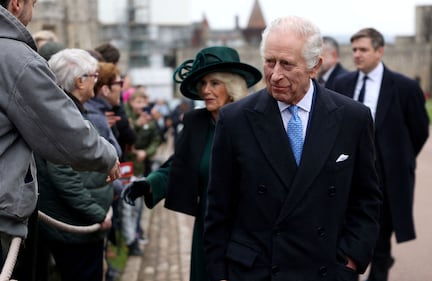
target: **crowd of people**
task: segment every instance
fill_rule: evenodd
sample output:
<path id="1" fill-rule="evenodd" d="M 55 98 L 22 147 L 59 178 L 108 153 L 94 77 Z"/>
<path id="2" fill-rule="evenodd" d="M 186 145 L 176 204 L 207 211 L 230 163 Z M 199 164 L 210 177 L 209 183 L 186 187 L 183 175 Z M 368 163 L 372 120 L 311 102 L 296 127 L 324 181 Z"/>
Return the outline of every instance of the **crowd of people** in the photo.
<path id="1" fill-rule="evenodd" d="M 195 217 L 191 258 L 190 281 L 287 280 L 320 280 L 355 281 L 370 266 L 368 281 L 387 281 L 390 268 L 395 261 L 391 253 L 391 237 L 395 233 L 397 243 L 416 239 L 412 212 L 416 158 L 429 136 L 429 119 L 426 112 L 424 95 L 417 82 L 387 68 L 382 61 L 385 43 L 382 34 L 373 28 L 361 29 L 350 38 L 356 70 L 348 72 L 339 62 L 339 45 L 333 38 L 321 35 L 318 27 L 305 18 L 290 16 L 274 20 L 264 30 L 260 49 L 263 62 L 263 71 L 241 61 L 236 49 L 224 46 L 206 47 L 177 67 L 173 77 L 185 99 L 172 109 L 168 100 L 152 99 L 144 85 L 135 85 L 119 70 L 120 51 L 108 42 L 89 50 L 69 48 L 57 41 L 54 34 L 44 31 L 31 35 L 25 27 L 31 18 L 34 1 L 0 0 L 0 46 L 11 52 L 1 54 L 0 137 L 0 215 L 1 261 L 6 257 L 13 236 L 25 238 L 12 278 L 22 281 L 49 280 L 49 268 L 54 262 L 62 281 L 114 280 L 117 275 L 107 260 L 108 244 L 118 244 L 120 234 L 127 246 L 129 256 L 144 255 L 141 245 L 150 242 L 140 224 L 145 206 L 152 208 L 163 200 L 166 208 Z M 99 230 L 91 233 L 67 232 L 36 218 L 39 210 L 60 221 L 77 226 L 99 224 Z M 249 89 L 263 79 L 266 87 L 252 94 Z M 193 109 L 195 100 L 202 100 L 205 108 Z M 127 167 L 129 171 L 121 173 L 121 167 Z"/>
<path id="2" fill-rule="evenodd" d="M 174 126 L 180 127 L 183 114 L 192 108 L 193 103 L 182 101 L 180 106 L 172 110 L 165 100 L 150 100 L 144 87 L 126 83 L 127 77 L 122 76 L 117 65 L 121 53 L 112 44 L 104 44 L 88 50 L 66 48 L 51 31 L 43 31 L 30 34 L 24 27 L 30 20 L 33 5 L 32 1 L 2 1 L 0 11 L 3 24 L 2 42 L 6 44 L 20 42 L 19 45 L 32 47 L 18 53 L 32 63 L 14 64 L 17 73 L 22 73 L 19 81 L 10 70 L 11 78 L 2 84 L 2 89 L 9 93 L 16 104 L 15 110 L 7 97 L 2 98 L 2 108 L 23 138 L 21 149 L 28 150 L 27 143 L 34 152 L 34 161 L 31 165 L 23 161 L 23 170 L 6 158 L 6 149 L 2 151 L 2 161 L 9 161 L 16 171 L 29 170 L 23 175 L 4 177 L 15 181 L 23 177 L 26 191 L 23 198 L 16 196 L 17 202 L 13 201 L 11 192 L 7 204 L 20 210 L 10 210 L 11 214 L 16 213 L 23 226 L 5 220 L 2 224 L 2 265 L 7 255 L 11 240 L 14 236 L 25 237 L 12 277 L 21 280 L 49 280 L 53 262 L 62 280 L 114 280 L 115 275 L 107 262 L 107 246 L 109 242 L 117 244 L 120 234 L 128 246 L 130 255 L 142 255 L 137 242 L 146 238 L 139 225 L 142 207 L 132 215 L 128 204 L 123 204 L 119 199 L 120 193 L 125 184 L 125 179 L 120 177 L 120 162 L 131 162 L 133 171 L 128 180 L 145 176 L 166 157 L 167 151 L 153 163 L 152 159 L 161 147 L 172 153 L 172 142 Z M 99 230 L 93 233 L 70 233 L 37 219 L 39 210 L 54 219 L 75 226 L 100 225 Z M 31 160 L 17 149 L 11 150 L 15 159 Z M 16 34 L 17 41 L 8 42 L 3 36 L 5 31 Z M 15 132 L 7 129 L 2 135 L 2 141 L 10 137 L 5 132 Z M 39 195 L 36 201 L 36 179 Z M 4 66 L 8 64 L 11 59 L 4 59 Z M 4 181 L 10 187 L 17 185 Z M 4 128 L 13 126 L 2 123 Z M 5 190 L 1 193 L 5 195 L 10 191 Z M 40 94 L 33 91 L 45 91 Z M 26 108 L 33 109 L 29 113 Z"/>
<path id="3" fill-rule="evenodd" d="M 120 239 L 126 243 L 129 256 L 138 256 L 143 254 L 142 247 L 148 240 L 141 226 L 141 218 L 144 208 L 141 200 L 136 200 L 136 204 L 132 205 L 118 199 L 124 186 L 137 179 L 148 176 L 149 173 L 167 159 L 167 151 L 173 153 L 174 126 L 172 120 L 182 123 L 182 115 L 191 109 L 193 104 L 188 102 L 186 107 L 170 108 L 169 102 L 162 99 L 150 100 L 144 86 L 127 83 L 128 79 L 121 75 L 117 65 L 120 55 L 119 50 L 111 44 L 104 44 L 91 50 L 65 48 L 54 39 L 42 41 L 38 47 L 55 75 L 57 84 L 73 101 L 82 114 L 115 149 L 121 164 L 130 164 L 131 172 L 107 185 L 100 173 L 77 173 L 70 167 L 54 164 L 36 155 L 39 187 L 39 210 L 56 219 L 74 225 L 89 225 L 101 222 L 100 232 L 85 235 L 66 232 L 44 222 L 38 222 L 36 239 L 37 251 L 35 269 L 36 280 L 48 280 L 53 259 L 62 280 L 101 280 L 103 275 L 108 280 L 114 280 L 117 271 L 107 262 L 108 243 L 118 247 Z M 111 206 L 113 213 L 107 212 Z"/>
<path id="4" fill-rule="evenodd" d="M 87 235 L 65 233 L 45 223 L 39 223 L 38 246 L 46 251 L 40 251 L 37 257 L 37 280 L 46 280 L 50 256 L 52 256 L 63 280 L 68 280 L 72 275 L 74 280 L 99 280 L 103 274 L 110 281 L 116 276 L 116 271 L 106 260 L 107 243 L 119 246 L 120 239 L 126 243 L 130 257 L 143 255 L 142 246 L 149 241 L 141 226 L 141 218 L 144 208 L 141 199 L 132 205 L 119 200 L 120 194 L 126 185 L 149 174 L 154 169 L 167 159 L 167 153 L 161 156 L 163 150 L 173 151 L 174 129 L 172 119 L 182 121 L 182 115 L 192 108 L 193 104 L 189 103 L 187 108 L 171 109 L 167 101 L 162 99 L 150 100 L 144 86 L 125 83 L 128 79 L 121 75 L 117 64 L 120 54 L 117 48 L 110 44 L 103 44 L 90 51 L 66 48 L 62 49 L 53 48 L 48 58 L 48 63 L 56 76 L 57 83 L 76 103 L 83 115 L 116 150 L 121 163 L 129 164 L 132 172 L 108 185 L 98 180 L 98 175 L 85 174 L 81 176 L 78 189 L 72 187 L 78 182 L 70 173 L 63 176 L 52 165 L 48 168 L 42 164 L 38 166 L 40 186 L 39 209 L 57 219 L 76 225 L 84 225 L 100 222 L 98 207 L 105 216 L 110 206 L 113 211 L 113 217 L 104 218 L 101 229 L 97 234 Z M 52 43 L 48 42 L 41 46 L 39 50 L 46 50 L 45 46 Z M 87 218 L 84 220 L 73 220 L 74 216 Z M 85 67 L 91 62 L 92 66 Z M 65 214 L 69 212 L 70 218 Z"/>

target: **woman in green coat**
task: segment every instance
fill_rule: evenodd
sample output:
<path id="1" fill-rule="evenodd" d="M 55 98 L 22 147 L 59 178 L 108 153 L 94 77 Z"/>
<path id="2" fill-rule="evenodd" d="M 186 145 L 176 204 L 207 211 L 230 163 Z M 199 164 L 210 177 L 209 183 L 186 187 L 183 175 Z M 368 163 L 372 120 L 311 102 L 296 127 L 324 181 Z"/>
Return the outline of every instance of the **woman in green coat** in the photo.
<path id="1" fill-rule="evenodd" d="M 172 210 L 195 216 L 195 221 L 192 241 L 190 281 L 204 281 L 209 280 L 205 269 L 203 244 L 204 218 L 206 207 L 209 167 L 214 131 L 219 109 L 226 104 L 238 100 L 248 94 L 248 88 L 260 81 L 262 76 L 259 70 L 245 63 L 241 63 L 237 51 L 227 47 L 210 47 L 202 50 L 197 54 L 194 60 L 188 60 L 178 67 L 174 74 L 174 81 L 181 83 L 180 90 L 184 96 L 196 100 L 204 100 L 205 108 L 191 111 L 185 114 L 183 121 L 184 126 L 175 145 L 175 153 L 168 161 L 157 170 L 148 175 L 146 179 L 133 183 L 124 189 L 122 196 L 126 202 L 131 203 L 138 197 L 144 195 L 146 205 L 151 208 L 165 197 L 165 207 Z"/>

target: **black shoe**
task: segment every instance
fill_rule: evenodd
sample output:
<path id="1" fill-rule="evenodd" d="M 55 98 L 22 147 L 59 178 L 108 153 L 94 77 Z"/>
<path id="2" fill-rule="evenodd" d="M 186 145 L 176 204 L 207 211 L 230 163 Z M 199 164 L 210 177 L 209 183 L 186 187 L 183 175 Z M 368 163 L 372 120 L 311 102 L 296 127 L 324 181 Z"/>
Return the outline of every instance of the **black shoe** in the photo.
<path id="1" fill-rule="evenodd" d="M 149 243 L 149 239 L 147 237 L 143 236 L 138 238 L 137 237 L 138 244 L 143 246 L 148 244 Z"/>
<path id="2" fill-rule="evenodd" d="M 106 281 L 113 281 L 117 280 L 118 277 L 120 277 L 121 273 L 120 271 L 110 266 L 109 265 L 108 270 L 106 274 Z"/>
<path id="3" fill-rule="evenodd" d="M 128 255 L 131 256 L 142 256 L 144 253 L 140 248 L 137 240 L 135 240 L 132 244 L 128 245 Z"/>

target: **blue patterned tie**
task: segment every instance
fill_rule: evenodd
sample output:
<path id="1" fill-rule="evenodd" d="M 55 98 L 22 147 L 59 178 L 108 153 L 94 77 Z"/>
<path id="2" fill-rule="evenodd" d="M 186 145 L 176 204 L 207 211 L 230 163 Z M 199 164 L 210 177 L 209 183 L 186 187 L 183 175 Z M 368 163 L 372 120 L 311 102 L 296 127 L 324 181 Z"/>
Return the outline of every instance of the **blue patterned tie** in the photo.
<path id="1" fill-rule="evenodd" d="M 291 113 L 292 115 L 288 123 L 287 129 L 287 133 L 291 144 L 292 150 L 294 154 L 297 165 L 299 165 L 301 158 L 303 146 L 303 137 L 302 122 L 299 116 L 298 115 L 298 106 L 294 105 L 291 105 L 288 109 Z"/>

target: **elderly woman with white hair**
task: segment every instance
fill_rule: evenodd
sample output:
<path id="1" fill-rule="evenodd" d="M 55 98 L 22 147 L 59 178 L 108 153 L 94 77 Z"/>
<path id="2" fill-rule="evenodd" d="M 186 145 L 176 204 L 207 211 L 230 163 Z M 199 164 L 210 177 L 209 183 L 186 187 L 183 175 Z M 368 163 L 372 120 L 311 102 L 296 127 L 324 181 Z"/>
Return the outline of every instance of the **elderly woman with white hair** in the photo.
<path id="1" fill-rule="evenodd" d="M 48 259 L 50 252 L 54 258 L 62 280 L 86 281 L 103 280 L 104 239 L 111 225 L 111 217 L 107 214 L 113 198 L 113 190 L 112 185 L 106 183 L 106 176 L 100 173 L 80 172 L 73 170 L 70 166 L 54 164 L 35 155 L 38 170 L 39 190 L 39 209 L 51 217 L 71 225 L 91 225 L 97 223 L 101 223 L 101 229 L 95 233 L 83 234 L 69 233 L 42 222 L 39 225 L 37 280 L 47 280 Z M 85 112 L 82 104 L 94 96 L 93 89 L 98 77 L 98 63 L 87 51 L 76 49 L 64 49 L 51 57 L 49 64 L 56 76 L 57 83 L 75 103 L 85 118 Z"/>
<path id="2" fill-rule="evenodd" d="M 65 49 L 52 56 L 48 62 L 50 67 L 56 76 L 56 82 L 76 103 L 78 102 L 77 106 L 81 107 L 87 101 L 95 95 L 93 89 L 99 75 L 98 70 L 98 61 L 90 55 L 87 51 L 79 49 Z"/>

